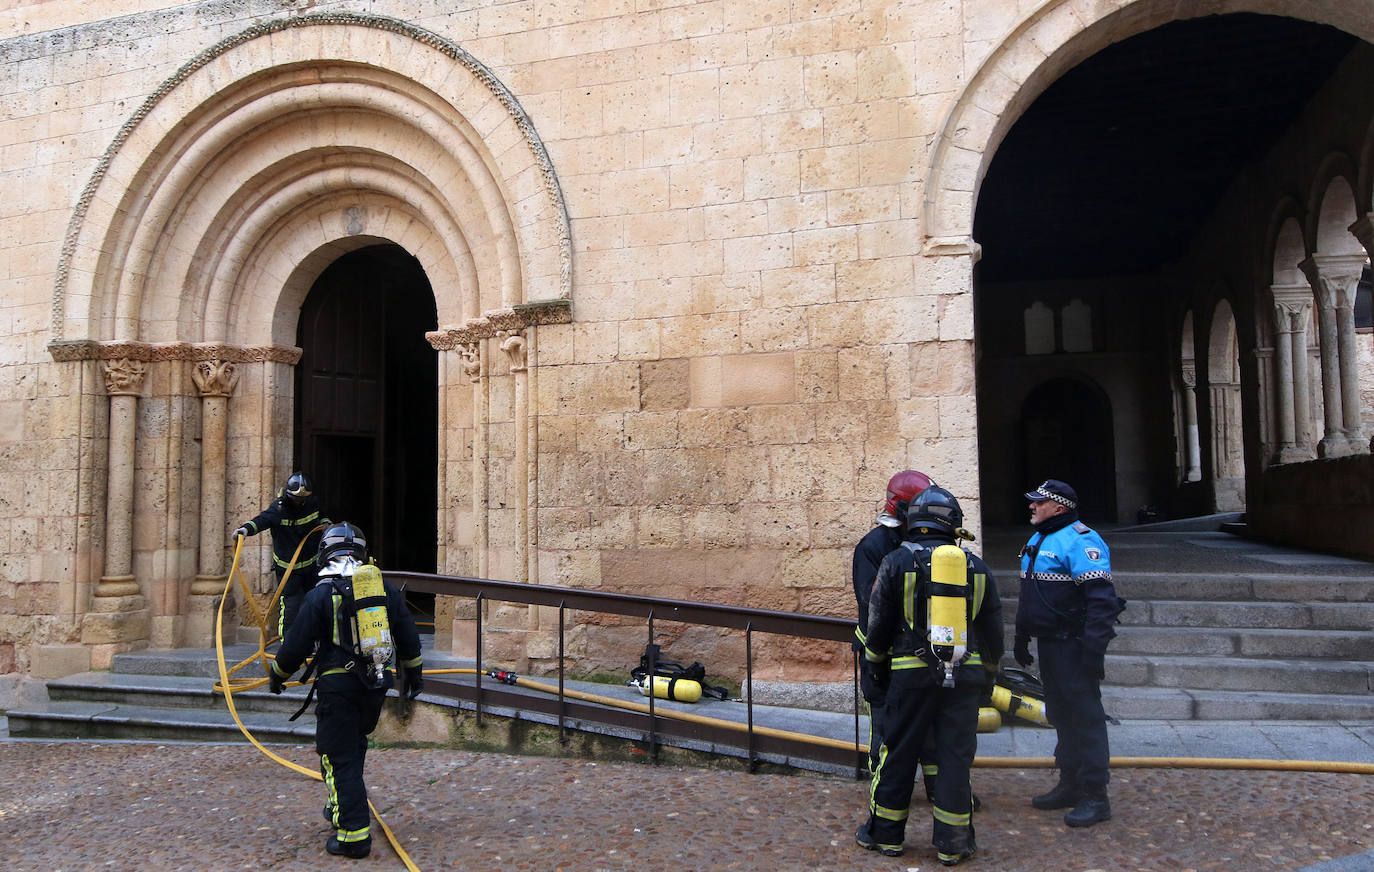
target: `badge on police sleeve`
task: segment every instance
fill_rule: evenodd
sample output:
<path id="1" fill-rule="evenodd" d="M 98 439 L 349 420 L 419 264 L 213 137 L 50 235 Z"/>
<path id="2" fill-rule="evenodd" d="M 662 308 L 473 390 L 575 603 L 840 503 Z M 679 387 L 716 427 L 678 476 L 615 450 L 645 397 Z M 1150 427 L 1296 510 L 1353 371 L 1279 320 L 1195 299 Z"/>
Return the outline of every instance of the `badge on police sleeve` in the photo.
<path id="1" fill-rule="evenodd" d="M 1085 549 L 1085 553 L 1090 560 L 1095 562 L 1101 559 L 1102 553 L 1100 549 L 1090 547 Z"/>

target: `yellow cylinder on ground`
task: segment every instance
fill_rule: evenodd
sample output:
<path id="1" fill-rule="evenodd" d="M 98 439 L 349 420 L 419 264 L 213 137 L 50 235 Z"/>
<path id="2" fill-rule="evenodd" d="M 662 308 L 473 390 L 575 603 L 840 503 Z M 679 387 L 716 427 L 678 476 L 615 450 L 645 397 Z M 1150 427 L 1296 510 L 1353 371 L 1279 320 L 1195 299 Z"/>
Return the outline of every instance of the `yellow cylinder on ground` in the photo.
<path id="1" fill-rule="evenodd" d="M 1004 687 L 998 685 L 993 687 L 992 700 L 993 704 L 997 709 L 1011 717 L 1017 717 L 1030 722 L 1045 726 L 1050 725 L 1046 716 L 1043 701 L 1027 695 L 1016 694 Z"/>
<path id="2" fill-rule="evenodd" d="M 999 710 L 993 707 L 984 706 L 979 708 L 977 730 L 978 733 L 988 733 L 997 732 L 1000 728 L 1002 724 L 1002 720 Z"/>
<path id="3" fill-rule="evenodd" d="M 702 687 L 699 682 L 689 679 L 673 679 L 669 677 L 660 675 L 653 678 L 653 689 L 655 698 L 691 703 L 698 701 L 702 694 Z M 642 680 L 638 685 L 642 695 L 648 696 L 647 684 Z"/>

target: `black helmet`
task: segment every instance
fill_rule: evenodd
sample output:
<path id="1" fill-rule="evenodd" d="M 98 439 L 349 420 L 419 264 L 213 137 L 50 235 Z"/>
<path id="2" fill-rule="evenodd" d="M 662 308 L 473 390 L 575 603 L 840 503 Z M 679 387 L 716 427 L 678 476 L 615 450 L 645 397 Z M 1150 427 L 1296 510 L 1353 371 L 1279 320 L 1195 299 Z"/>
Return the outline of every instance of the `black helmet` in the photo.
<path id="1" fill-rule="evenodd" d="M 298 503 L 311 495 L 313 491 L 313 483 L 307 474 L 300 472 L 295 472 L 289 477 L 283 490 L 284 495 Z"/>
<path id="2" fill-rule="evenodd" d="M 956 498 L 944 488 L 932 485 L 915 496 L 907 511 L 905 530 L 908 535 L 915 533 L 930 532 L 952 536 L 963 526 L 963 513 Z"/>
<path id="3" fill-rule="evenodd" d="M 366 538 L 360 528 L 348 522 L 336 522 L 327 527 L 322 534 L 318 554 L 320 567 L 324 567 L 331 560 L 340 555 L 349 556 L 365 565 L 368 559 Z"/>

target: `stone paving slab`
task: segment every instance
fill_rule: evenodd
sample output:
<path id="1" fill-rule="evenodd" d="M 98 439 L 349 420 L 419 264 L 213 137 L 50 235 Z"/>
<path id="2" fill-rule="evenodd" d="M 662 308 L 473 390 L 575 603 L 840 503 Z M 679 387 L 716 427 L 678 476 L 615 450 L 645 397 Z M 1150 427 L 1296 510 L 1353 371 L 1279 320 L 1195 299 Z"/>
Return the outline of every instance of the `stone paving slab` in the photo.
<path id="1" fill-rule="evenodd" d="M 381 748 L 368 753 L 368 784 L 375 804 L 420 870 L 579 872 L 843 870 L 898 872 L 940 869 L 929 846 L 930 818 L 924 800 L 913 804 L 906 856 L 888 859 L 856 847 L 852 833 L 864 816 L 867 785 L 852 779 L 814 775 L 792 776 L 427 749 Z M 329 831 L 319 815 L 324 787 L 242 745 L 0 742 L 0 780 L 11 787 L 0 800 L 0 833 L 9 872 L 220 870 L 401 870 L 401 862 L 381 840 L 368 859 L 355 862 L 329 856 L 322 850 Z M 1027 799 L 1053 782 L 1047 770 L 978 770 L 972 776 L 985 809 L 975 817 L 980 852 L 960 868 L 1006 872 L 1181 872 L 1274 872 L 1318 867 L 1321 872 L 1355 872 L 1374 846 L 1367 810 L 1374 806 L 1374 777 L 1305 773 L 1118 770 L 1111 786 L 1114 820 L 1083 831 L 1063 827 L 1061 813 L 1033 811 Z M 309 746 L 287 746 L 275 750 L 307 768 L 317 765 Z"/>

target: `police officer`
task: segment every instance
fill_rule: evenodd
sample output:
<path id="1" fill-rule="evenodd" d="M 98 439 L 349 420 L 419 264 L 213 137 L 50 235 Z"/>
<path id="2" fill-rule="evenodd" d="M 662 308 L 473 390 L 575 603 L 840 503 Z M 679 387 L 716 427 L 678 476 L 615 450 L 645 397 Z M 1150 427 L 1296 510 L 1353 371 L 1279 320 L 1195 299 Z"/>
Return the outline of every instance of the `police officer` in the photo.
<path id="1" fill-rule="evenodd" d="M 942 545 L 955 543 L 963 523 L 962 511 L 952 493 L 934 484 L 917 495 L 906 512 L 903 544 L 882 561 L 871 593 L 865 657 L 879 670 L 890 670 L 885 712 L 885 733 L 870 793 L 869 818 L 855 833 L 860 846 L 890 856 L 901 855 L 914 779 L 927 735 L 934 731 L 937 771 L 932 802 L 933 842 L 942 865 L 954 866 L 976 851 L 969 773 L 976 751 L 979 700 L 1003 652 L 1001 607 L 995 584 L 983 560 L 966 552 L 967 656 L 953 669 L 953 687 L 941 686 L 944 676 L 928 640 L 928 592 L 932 551 Z"/>
<path id="2" fill-rule="evenodd" d="M 259 514 L 236 529 L 233 538 L 253 536 L 265 530 L 271 530 L 273 550 L 273 567 L 279 587 L 299 544 L 319 525 L 330 523 L 321 514 L 310 477 L 303 472 L 295 472 L 288 479 L 284 487 L 278 491 L 272 503 Z M 301 550 L 301 558 L 294 568 L 281 595 L 278 634 L 284 638 L 308 591 L 314 587 L 316 580 L 316 552 L 319 540 L 317 534 Z"/>
<path id="3" fill-rule="evenodd" d="M 368 736 L 376 727 L 387 690 L 393 684 L 392 673 L 386 670 L 380 683 L 372 679 L 371 663 L 362 663 L 352 644 L 355 628 L 348 607 L 352 600 L 351 579 L 356 569 L 368 562 L 365 536 L 355 525 L 340 522 L 324 530 L 319 551 L 319 583 L 306 595 L 297 620 L 292 624 L 270 669 L 270 691 L 276 695 L 309 655 L 315 651 L 316 747 L 327 795 L 324 816 L 335 829 L 326 844 L 327 853 L 358 859 L 370 854 L 370 817 L 363 775 Z M 419 635 L 401 591 L 385 583 L 387 617 L 398 660 L 404 668 L 403 695 L 412 700 L 422 691 L 422 662 Z"/>
<path id="4" fill-rule="evenodd" d="M 1055 756 L 1060 775 L 1058 784 L 1049 792 L 1032 798 L 1033 807 L 1044 810 L 1070 808 L 1063 821 L 1070 827 L 1086 827 L 1111 818 L 1107 791 L 1110 755 L 1100 688 L 1108 642 L 1115 636 L 1114 623 L 1125 603 L 1118 599 L 1112 580 L 1109 550 L 1100 535 L 1077 519 L 1078 497 L 1073 487 L 1052 478 L 1027 494 L 1034 533 L 1021 552 L 1021 575 L 1013 656 L 1023 668 L 1033 662 L 1028 640 L 1036 638 L 1046 699 L 1046 715 L 1058 734 Z"/>
<path id="5" fill-rule="evenodd" d="M 887 485 L 883 509 L 875 520 L 875 525 L 855 546 L 852 561 L 852 583 L 857 605 L 857 621 L 853 646 L 858 654 L 863 651 L 869 616 L 869 603 L 872 587 L 882 560 L 901 543 L 903 519 L 911 499 L 932 484 L 931 479 L 923 473 L 912 470 L 904 470 L 892 476 Z M 861 692 L 870 709 L 870 772 L 876 771 L 883 733 L 882 716 L 887 687 L 879 682 L 873 668 L 864 657 L 859 660 Z"/>

